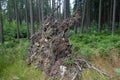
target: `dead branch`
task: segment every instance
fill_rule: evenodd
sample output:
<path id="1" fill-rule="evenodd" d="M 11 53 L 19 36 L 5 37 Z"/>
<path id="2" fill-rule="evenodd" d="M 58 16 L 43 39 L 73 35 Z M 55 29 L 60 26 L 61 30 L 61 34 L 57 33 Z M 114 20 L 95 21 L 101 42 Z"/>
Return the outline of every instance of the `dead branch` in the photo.
<path id="1" fill-rule="evenodd" d="M 85 62 L 88 69 L 92 69 L 96 71 L 101 75 L 104 77 L 107 76 L 108 77 L 112 77 L 112 76 L 104 72 L 96 67 L 95 66 L 84 59 L 75 59 L 75 61 L 81 61 Z"/>

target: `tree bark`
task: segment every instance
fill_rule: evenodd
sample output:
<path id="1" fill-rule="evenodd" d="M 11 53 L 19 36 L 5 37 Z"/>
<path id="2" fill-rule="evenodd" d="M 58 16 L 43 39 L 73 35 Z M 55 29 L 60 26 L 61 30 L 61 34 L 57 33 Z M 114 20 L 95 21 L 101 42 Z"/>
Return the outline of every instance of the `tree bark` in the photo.
<path id="1" fill-rule="evenodd" d="M 57 9 L 57 19 L 59 19 L 59 9 Z M 57 6 L 59 6 L 59 1 L 57 0 Z"/>
<path id="2" fill-rule="evenodd" d="M 81 26 L 80 33 L 83 33 L 83 29 L 85 17 L 86 7 L 86 0 L 84 0 L 84 4 L 82 17 L 82 21 Z"/>
<path id="3" fill-rule="evenodd" d="M 38 13 L 39 19 L 39 23 L 40 25 L 42 20 L 41 19 L 41 4 L 40 0 L 38 0 Z"/>
<path id="4" fill-rule="evenodd" d="M 32 0 L 30 0 L 30 16 L 31 28 L 31 34 L 33 35 L 35 32 L 34 27 L 33 14 L 33 5 Z"/>
<path id="5" fill-rule="evenodd" d="M 86 32 L 89 32 L 90 22 L 90 0 L 87 0 L 86 4 L 87 3 L 86 7 L 87 5 L 86 11 L 86 15 L 85 20 L 86 18 L 85 22 L 86 20 Z"/>
<path id="6" fill-rule="evenodd" d="M 55 0 L 52 0 L 52 13 L 55 9 Z M 55 18 L 55 14 L 53 12 L 53 20 Z"/>
<path id="7" fill-rule="evenodd" d="M 110 3 L 110 29 L 111 31 L 112 23 L 112 17 L 113 5 L 113 0 L 111 0 Z"/>
<path id="8" fill-rule="evenodd" d="M 36 14 L 35 15 L 36 19 L 36 23 L 37 25 L 36 26 L 37 30 L 35 31 L 39 31 L 39 24 L 40 24 L 39 20 L 40 22 L 39 17 L 39 9 L 40 3 L 39 5 L 39 0 L 36 0 L 36 5 L 35 10 Z"/>
<path id="9" fill-rule="evenodd" d="M 61 18 L 61 5 L 58 10 L 59 16 L 58 14 L 59 17 L 59 21 Z M 58 0 L 58 4 L 60 5 L 61 4 L 61 0 Z"/>
<path id="10" fill-rule="evenodd" d="M 40 0 L 41 4 L 41 14 L 42 22 L 44 22 L 44 0 Z"/>
<path id="11" fill-rule="evenodd" d="M 66 17 L 68 18 L 70 15 L 70 0 L 66 0 Z"/>
<path id="12" fill-rule="evenodd" d="M 28 18 L 28 2 L 29 1 L 25 0 L 25 8 L 26 20 L 26 26 L 27 38 L 29 39 L 30 36 L 29 31 Z"/>
<path id="13" fill-rule="evenodd" d="M 16 27 L 17 35 L 17 39 L 21 38 L 20 37 L 19 27 L 18 14 L 18 5 L 17 0 L 15 0 L 15 8 L 16 20 Z"/>
<path id="14" fill-rule="evenodd" d="M 66 0 L 64 0 L 64 10 L 63 8 L 64 15 L 64 19 L 68 18 L 67 17 L 67 12 L 66 5 L 67 7 L 66 2 L 67 4 Z"/>
<path id="15" fill-rule="evenodd" d="M 100 0 L 99 3 L 99 13 L 98 26 L 98 32 L 100 32 L 101 28 L 101 10 L 102 12 L 101 8 L 102 0 Z"/>
<path id="16" fill-rule="evenodd" d="M 116 8 L 116 0 L 114 0 L 113 7 L 113 13 L 112 26 L 112 35 L 114 35 L 115 31 L 115 20 Z"/>
<path id="17" fill-rule="evenodd" d="M 2 11 L 1 4 L 1 0 L 0 3 L 0 43 L 2 43 L 3 45 L 4 41 L 3 30 L 3 23 L 2 20 L 3 22 L 2 17 Z"/>

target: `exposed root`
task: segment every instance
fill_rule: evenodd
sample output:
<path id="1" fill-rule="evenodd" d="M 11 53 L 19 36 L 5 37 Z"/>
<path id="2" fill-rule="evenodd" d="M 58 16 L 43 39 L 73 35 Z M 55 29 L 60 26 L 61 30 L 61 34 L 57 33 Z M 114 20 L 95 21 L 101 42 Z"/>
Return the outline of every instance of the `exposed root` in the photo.
<path id="1" fill-rule="evenodd" d="M 110 77 L 111 79 L 112 76 L 108 74 L 96 67 L 95 66 L 84 59 L 76 59 L 75 62 L 79 62 L 80 61 L 81 62 L 82 61 L 86 64 L 86 68 L 90 69 L 91 71 L 91 69 L 97 71 L 101 76 L 106 77 Z M 79 66 L 78 63 L 77 65 Z"/>
<path id="2" fill-rule="evenodd" d="M 73 64 L 69 65 L 66 64 L 65 61 L 66 58 L 72 58 L 71 53 L 72 55 L 71 46 L 71 45 L 69 41 L 68 35 L 68 31 L 69 27 L 73 26 L 76 22 L 78 22 L 80 18 L 76 12 L 70 19 L 67 19 L 63 21 L 52 20 L 52 14 L 42 25 L 41 30 L 33 35 L 31 38 L 31 44 L 28 51 L 28 55 L 27 60 L 28 64 L 34 64 L 34 66 L 38 69 L 42 70 L 49 78 L 49 80 L 53 80 L 53 79 L 57 78 L 61 80 L 80 80 L 81 76 L 83 70 L 87 68 L 95 70 L 100 73 L 103 77 L 106 76 L 108 76 L 109 75 L 105 73 L 99 69 L 95 67 L 91 64 L 86 61 L 87 60 L 81 59 L 77 59 L 73 61 Z"/>

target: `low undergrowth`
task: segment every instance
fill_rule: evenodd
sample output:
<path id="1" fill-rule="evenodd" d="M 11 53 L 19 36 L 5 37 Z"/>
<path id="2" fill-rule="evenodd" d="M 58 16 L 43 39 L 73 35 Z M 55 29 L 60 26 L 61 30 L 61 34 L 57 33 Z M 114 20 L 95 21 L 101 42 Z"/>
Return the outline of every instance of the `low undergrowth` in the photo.
<path id="1" fill-rule="evenodd" d="M 0 45 L 0 80 L 43 80 L 44 77 L 42 76 L 42 72 L 41 72 L 37 70 L 36 71 L 32 65 L 32 67 L 27 65 L 25 61 L 26 53 L 27 55 L 27 50 L 29 43 L 26 39 L 22 39 L 20 40 L 16 40 L 7 42 L 6 41 L 4 45 Z"/>
<path id="2" fill-rule="evenodd" d="M 74 54 L 80 54 L 81 56 L 89 58 L 90 57 L 94 55 L 94 56 L 98 55 L 103 56 L 107 56 L 111 55 L 110 52 L 112 49 L 117 49 L 120 56 L 120 39 L 119 35 L 113 35 L 115 36 L 110 35 L 100 34 L 82 34 L 84 35 L 76 34 L 71 34 L 70 36 L 70 40 L 72 45 L 72 49 Z"/>

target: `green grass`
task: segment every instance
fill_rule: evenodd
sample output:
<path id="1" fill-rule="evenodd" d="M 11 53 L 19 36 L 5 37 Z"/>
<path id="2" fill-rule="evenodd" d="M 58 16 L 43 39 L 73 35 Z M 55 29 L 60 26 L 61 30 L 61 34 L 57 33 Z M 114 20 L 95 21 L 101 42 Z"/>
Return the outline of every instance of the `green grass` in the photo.
<path id="1" fill-rule="evenodd" d="M 88 70 L 87 70 L 83 72 L 85 73 L 81 74 L 84 76 L 82 76 L 82 80 L 108 80 L 110 78 L 104 77 L 95 71 L 91 70 L 92 71 Z"/>
<path id="2" fill-rule="evenodd" d="M 0 45 L 0 80 L 43 80 L 44 77 L 42 76 L 42 72 L 41 72 L 37 70 L 35 70 L 33 66 L 30 66 L 26 65 L 25 58 L 27 53 L 27 49 L 29 45 L 29 42 L 25 39 L 21 39 L 23 40 L 18 40 L 6 42 L 5 43 L 4 45 Z"/>

